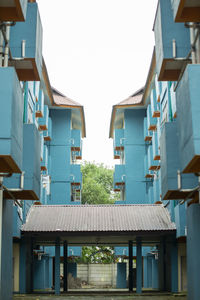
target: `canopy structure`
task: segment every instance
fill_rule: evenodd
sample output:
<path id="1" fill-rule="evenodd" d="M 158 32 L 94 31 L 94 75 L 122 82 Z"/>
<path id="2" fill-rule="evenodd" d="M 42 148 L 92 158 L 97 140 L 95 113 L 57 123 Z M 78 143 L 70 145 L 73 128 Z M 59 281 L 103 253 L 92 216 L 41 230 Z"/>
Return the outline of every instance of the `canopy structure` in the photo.
<path id="1" fill-rule="evenodd" d="M 129 241 L 136 243 L 137 237 L 140 237 L 143 245 L 148 244 L 154 245 L 160 241 L 161 237 L 166 236 L 174 236 L 176 232 L 175 224 L 171 220 L 167 209 L 161 204 L 140 204 L 138 205 L 51 205 L 36 205 L 31 208 L 27 217 L 27 221 L 22 227 L 21 231 L 23 236 L 29 236 L 33 237 L 35 241 L 45 245 L 54 245 L 56 238 L 60 238 L 61 243 L 67 240 L 68 244 L 78 246 L 97 244 L 118 245 L 127 245 Z"/>

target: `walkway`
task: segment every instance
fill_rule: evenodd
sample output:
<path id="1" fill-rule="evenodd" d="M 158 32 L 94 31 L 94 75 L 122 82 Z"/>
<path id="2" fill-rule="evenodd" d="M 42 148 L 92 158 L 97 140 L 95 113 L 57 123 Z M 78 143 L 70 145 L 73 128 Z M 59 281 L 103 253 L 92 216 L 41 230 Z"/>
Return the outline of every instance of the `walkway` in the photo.
<path id="1" fill-rule="evenodd" d="M 187 297 L 182 295 L 161 295 L 163 294 L 155 295 L 143 295 L 139 296 L 135 294 L 130 296 L 125 296 L 121 295 L 117 296 L 100 295 L 82 296 L 78 295 L 74 296 L 67 296 L 63 295 L 59 296 L 50 295 L 52 296 L 38 295 L 31 295 L 15 296 L 14 295 L 13 300 L 66 300 L 93 300 L 91 299 L 100 300 L 128 300 L 132 299 L 139 300 L 187 300 Z"/>

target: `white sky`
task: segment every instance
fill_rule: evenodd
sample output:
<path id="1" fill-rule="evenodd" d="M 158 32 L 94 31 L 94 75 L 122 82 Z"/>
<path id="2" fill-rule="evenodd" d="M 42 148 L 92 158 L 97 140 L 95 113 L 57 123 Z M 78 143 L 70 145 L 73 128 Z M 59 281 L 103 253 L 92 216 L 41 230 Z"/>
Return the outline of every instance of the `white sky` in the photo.
<path id="1" fill-rule="evenodd" d="M 83 142 L 83 160 L 101 162 L 109 166 L 114 165 L 112 141 L 108 138 L 112 106 L 125 99 L 145 84 L 150 64 L 154 43 L 154 36 L 152 30 L 154 18 L 156 10 L 157 0 L 38 0 L 43 29 L 43 53 L 52 86 L 70 98 L 78 102 L 84 106 L 86 123 L 86 137 Z"/>

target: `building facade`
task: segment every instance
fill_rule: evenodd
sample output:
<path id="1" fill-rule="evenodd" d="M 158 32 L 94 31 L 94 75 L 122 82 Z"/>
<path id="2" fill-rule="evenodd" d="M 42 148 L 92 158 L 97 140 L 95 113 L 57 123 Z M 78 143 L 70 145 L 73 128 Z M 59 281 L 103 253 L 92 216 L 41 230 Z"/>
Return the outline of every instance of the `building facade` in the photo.
<path id="1" fill-rule="evenodd" d="M 173 268 L 176 279 L 173 283 L 166 279 L 165 289 L 175 291 L 183 291 L 188 290 L 188 299 L 199 299 L 199 293 L 197 280 L 199 267 L 199 257 L 196 251 L 199 244 L 197 233 L 199 226 L 198 216 L 199 210 L 199 146 L 199 104 L 198 100 L 199 90 L 198 86 L 200 57 L 199 44 L 199 29 L 198 24 L 200 16 L 199 11 L 200 7 L 197 2 L 186 5 L 184 1 L 159 0 L 154 22 L 155 46 L 146 83 L 143 89 L 119 104 L 114 106 L 111 119 L 110 134 L 114 141 L 114 157 L 121 160 L 121 164 L 115 166 L 114 189 L 121 194 L 121 203 L 162 203 L 168 210 L 172 220 L 176 225 L 177 230 L 176 239 L 173 243 L 174 251 L 174 256 L 168 257 L 166 252 L 167 268 Z M 151 264 L 145 274 L 146 264 L 143 260 L 143 280 L 152 286 L 153 270 Z M 137 185 L 132 181 L 137 173 Z M 139 174 L 140 169 L 144 170 L 141 179 Z M 138 146 L 133 147 L 134 143 Z"/>
<path id="2" fill-rule="evenodd" d="M 81 188 L 82 180 L 80 166 L 80 161 L 82 157 L 82 139 L 85 135 L 85 122 L 83 106 L 65 96 L 51 87 L 42 53 L 42 27 L 37 2 L 22 0 L 14 2 L 13 7 L 6 6 L 4 1 L 0 1 L 0 19 L 1 23 L 0 32 L 0 96 L 1 102 L 0 121 L 1 125 L 0 140 L 0 188 L 1 218 L 0 239 L 1 243 L 0 268 L 1 299 L 12 299 L 12 293 L 24 293 L 36 289 L 52 288 L 54 281 L 53 271 L 55 254 L 51 247 L 42 247 L 24 239 L 21 235 L 20 229 L 22 224 L 25 223 L 31 205 L 40 205 L 69 204 L 76 205 L 81 203 Z M 81 248 L 76 247 L 72 248 L 68 247 L 68 256 L 77 256 L 81 254 Z M 30 243 L 34 251 L 30 250 Z M 26 260 L 27 254 L 30 259 Z"/>

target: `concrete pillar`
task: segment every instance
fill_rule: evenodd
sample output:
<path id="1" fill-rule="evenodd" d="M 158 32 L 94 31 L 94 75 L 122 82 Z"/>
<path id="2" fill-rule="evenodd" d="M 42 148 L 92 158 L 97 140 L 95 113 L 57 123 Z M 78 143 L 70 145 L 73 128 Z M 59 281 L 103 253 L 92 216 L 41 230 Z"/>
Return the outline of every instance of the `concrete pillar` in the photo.
<path id="1" fill-rule="evenodd" d="M 2 240 L 1 249 L 1 268 L 0 266 L 2 277 L 1 276 L 0 288 L 0 299 L 7 300 L 8 300 L 12 299 L 13 285 L 13 262 L 12 258 L 13 254 L 13 202 L 14 201 L 5 199 L 1 201 L 2 217 L 0 221 L 2 224 L 1 232 L 2 236 L 1 235 Z"/>
<path id="2" fill-rule="evenodd" d="M 117 278 L 116 287 L 119 288 L 126 288 L 126 263 L 117 263 Z"/>
<path id="3" fill-rule="evenodd" d="M 199 280 L 200 276 L 200 257 L 199 253 L 200 245 L 200 205 L 198 204 L 191 204 L 187 209 L 187 269 L 188 291 L 188 299 L 191 300 L 199 300 L 200 298 L 200 284 Z"/>
<path id="4" fill-rule="evenodd" d="M 133 242 L 131 241 L 129 241 L 129 291 L 132 292 L 133 290 Z"/>
<path id="5" fill-rule="evenodd" d="M 178 249 L 176 240 L 175 238 L 171 245 L 171 292 L 175 293 L 178 292 Z"/>
<path id="6" fill-rule="evenodd" d="M 143 286 L 144 288 L 148 288 L 149 287 L 148 284 L 148 257 L 146 254 L 143 258 Z"/>
<path id="7" fill-rule="evenodd" d="M 158 289 L 159 285 L 158 284 L 158 259 L 155 259 L 154 255 L 152 258 L 152 288 L 154 289 Z"/>
<path id="8" fill-rule="evenodd" d="M 22 239 L 20 245 L 20 293 L 32 293 L 33 291 L 33 281 L 34 279 L 33 274 L 34 270 L 33 263 L 33 239 L 29 238 L 25 238 L 27 239 Z"/>
<path id="9" fill-rule="evenodd" d="M 55 248 L 55 293 L 56 295 L 60 295 L 60 239 L 58 238 L 56 239 Z"/>
<path id="10" fill-rule="evenodd" d="M 68 245 L 67 241 L 64 241 L 64 292 L 67 292 L 68 290 L 67 273 L 68 275 L 68 260 L 67 262 L 68 254 L 67 256 L 68 252 Z"/>
<path id="11" fill-rule="evenodd" d="M 152 288 L 152 256 L 149 256 L 148 254 L 147 259 L 147 286 L 148 288 Z"/>
<path id="12" fill-rule="evenodd" d="M 136 264 L 136 293 L 138 294 L 142 293 L 142 248 L 141 239 L 138 238 L 136 244 L 137 257 Z"/>
<path id="13" fill-rule="evenodd" d="M 160 291 L 166 291 L 166 274 L 165 257 L 166 246 L 165 243 L 165 238 L 162 238 L 158 247 L 158 268 L 159 288 Z"/>

